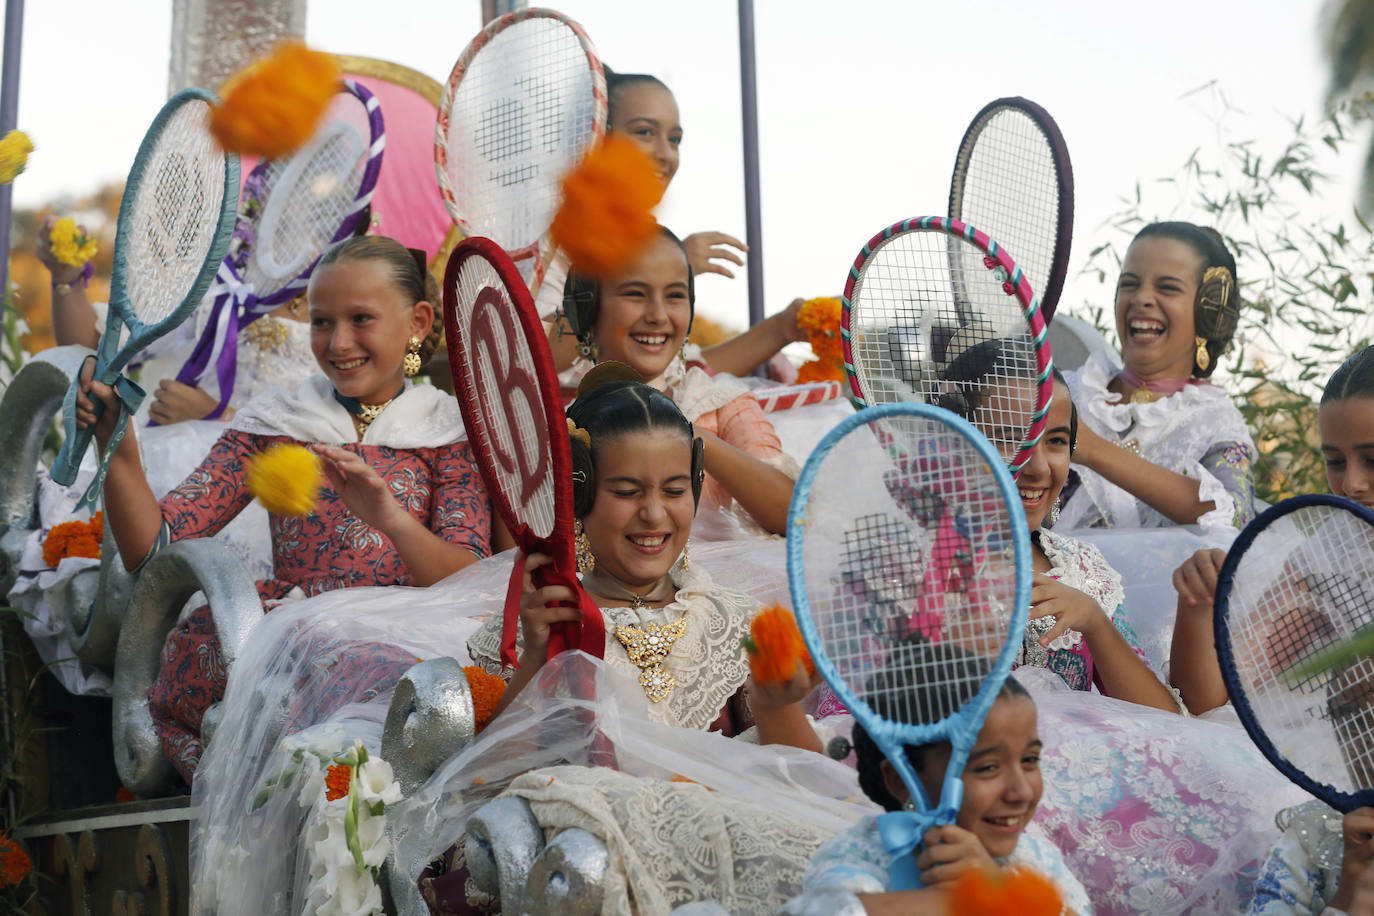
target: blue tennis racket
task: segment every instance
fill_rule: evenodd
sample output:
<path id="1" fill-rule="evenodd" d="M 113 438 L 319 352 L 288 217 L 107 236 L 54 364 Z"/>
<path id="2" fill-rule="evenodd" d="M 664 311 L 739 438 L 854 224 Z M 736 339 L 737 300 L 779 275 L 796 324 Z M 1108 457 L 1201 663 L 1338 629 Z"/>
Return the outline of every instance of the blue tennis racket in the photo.
<path id="1" fill-rule="evenodd" d="M 175 95 L 163 106 L 145 135 L 125 185 L 118 218 L 107 323 L 97 348 L 93 378 L 114 388 L 121 402 L 120 418 L 95 477 L 77 507 L 92 504 L 102 489 L 110 457 L 124 436 L 129 416 L 136 411 L 146 392 L 121 373 L 125 366 L 152 342 L 179 326 L 198 306 L 225 255 L 233 223 L 239 176 L 239 156 L 222 151 L 208 132 L 210 106 L 219 98 L 204 89 L 187 89 Z M 52 469 L 53 478 L 63 484 L 73 483 L 94 429 L 76 429 L 75 405 L 80 372 L 64 399 L 64 442 Z"/>
<path id="2" fill-rule="evenodd" d="M 1354 655 L 1329 666 L 1323 659 L 1374 627 L 1374 512 L 1343 498 L 1315 494 L 1286 500 L 1261 513 L 1238 535 L 1220 571 L 1214 605 L 1216 647 L 1225 685 L 1244 727 L 1266 758 L 1293 782 L 1343 813 L 1374 804 L 1374 655 Z"/>
<path id="3" fill-rule="evenodd" d="M 900 774 L 918 810 L 888 813 L 878 819 L 885 846 L 893 856 L 892 889 L 919 888 L 914 852 L 929 828 L 954 821 L 963 797 L 962 771 L 988 711 L 1011 667 L 1027 621 L 1031 582 L 1030 542 L 1019 497 L 1003 456 L 972 425 L 945 409 L 917 403 L 894 403 L 866 409 L 841 422 L 816 447 L 797 482 L 789 514 L 787 553 L 791 592 L 803 638 L 823 678 Z M 953 749 L 939 799 L 928 798 L 904 751 L 905 747 L 949 740 Z M 912 686 L 945 683 L 945 703 L 917 701 Z"/>

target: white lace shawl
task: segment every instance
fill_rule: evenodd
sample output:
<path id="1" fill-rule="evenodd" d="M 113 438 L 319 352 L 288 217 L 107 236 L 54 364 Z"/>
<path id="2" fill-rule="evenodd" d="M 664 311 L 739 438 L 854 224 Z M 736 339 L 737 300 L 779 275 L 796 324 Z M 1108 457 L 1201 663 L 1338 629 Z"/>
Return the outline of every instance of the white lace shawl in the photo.
<path id="1" fill-rule="evenodd" d="M 649 383 L 667 393 L 689 421 L 695 423 L 701 416 L 724 406 L 742 395 L 749 394 L 749 388 L 732 376 L 726 375 L 712 376 L 696 365 L 687 366 L 681 359 L 673 359 L 662 377 Z M 560 375 L 560 385 L 573 389 L 594 365 L 591 361 L 578 357 L 570 368 Z M 701 349 L 695 345 L 690 344 L 683 346 L 687 361 L 701 360 Z"/>
<path id="2" fill-rule="evenodd" d="M 717 719 L 726 703 L 746 681 L 750 669 L 740 640 L 748 634 L 751 617 L 758 608 L 758 602 L 745 594 L 716 586 L 706 572 L 695 566 L 685 572 L 679 563 L 670 573 L 678 590 L 674 600 L 663 608 L 601 608 L 607 631 L 604 660 L 609 667 L 637 679 L 641 670 L 630 661 L 626 650 L 614 634 L 617 626 L 655 624 L 663 626 L 684 617 L 688 619 L 687 629 L 675 644 L 663 666 L 675 679 L 674 689 L 663 701 L 649 704 L 648 717 L 653 721 L 685 728 L 705 729 Z M 467 648 L 474 659 L 489 671 L 498 672 L 502 617 L 495 613 L 470 640 Z"/>
<path id="3" fill-rule="evenodd" d="M 331 383 L 322 375 L 314 375 L 293 387 L 283 385 L 268 390 L 240 409 L 229 424 L 230 428 L 265 436 L 288 436 L 302 442 L 337 444 L 357 442 L 400 449 L 441 447 L 460 441 L 466 437 L 460 409 L 455 398 L 433 386 L 406 384 L 405 390 L 377 417 L 359 441 L 350 414 L 333 396 Z"/>
<path id="4" fill-rule="evenodd" d="M 1230 528 L 1236 513 L 1235 501 L 1219 480 L 1199 464 L 1206 453 L 1220 442 L 1237 442 L 1248 448 L 1251 460 L 1257 455 L 1244 419 L 1225 391 L 1214 385 L 1187 385 L 1179 393 L 1145 404 L 1135 404 L 1106 389 L 1118 371 L 1105 355 L 1095 352 L 1081 368 L 1064 374 L 1081 421 L 1105 438 L 1122 444 L 1137 443 L 1142 458 L 1199 481 L 1198 500 L 1215 502 L 1216 508 L 1197 519 L 1200 526 Z M 1085 528 L 1104 521 L 1112 528 L 1159 528 L 1174 523 L 1092 470 L 1075 465 L 1082 484 L 1060 511 L 1058 525 L 1063 528 Z"/>

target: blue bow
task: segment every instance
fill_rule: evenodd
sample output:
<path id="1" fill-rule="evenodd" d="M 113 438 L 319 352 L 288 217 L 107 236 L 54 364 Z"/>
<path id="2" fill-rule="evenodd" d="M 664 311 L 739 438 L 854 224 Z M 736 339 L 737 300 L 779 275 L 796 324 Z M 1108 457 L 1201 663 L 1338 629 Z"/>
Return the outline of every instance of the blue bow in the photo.
<path id="1" fill-rule="evenodd" d="M 925 835 L 932 827 L 954 821 L 958 811 L 950 809 L 941 809 L 936 811 L 905 811 L 890 812 L 877 817 L 876 822 L 885 851 L 893 857 L 890 869 L 891 890 L 913 890 L 922 888 L 915 860 L 915 851 L 922 843 Z"/>

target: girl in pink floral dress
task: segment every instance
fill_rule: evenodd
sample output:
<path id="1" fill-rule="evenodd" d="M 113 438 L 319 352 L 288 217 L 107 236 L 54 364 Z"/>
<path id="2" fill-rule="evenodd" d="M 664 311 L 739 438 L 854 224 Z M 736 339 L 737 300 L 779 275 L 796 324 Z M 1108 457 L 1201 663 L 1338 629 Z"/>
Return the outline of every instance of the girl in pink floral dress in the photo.
<path id="1" fill-rule="evenodd" d="M 149 489 L 131 428 L 112 459 L 104 492 L 106 518 L 127 566 L 136 571 L 170 541 L 215 535 L 253 500 L 245 484 L 247 461 L 276 443 L 309 444 L 321 458 L 327 480 L 312 513 L 303 517 L 270 516 L 274 574 L 257 585 L 267 611 L 285 599 L 356 586 L 427 586 L 490 553 L 491 512 L 469 451 L 456 401 L 432 386 L 411 386 L 404 366 L 418 367 L 433 351 L 439 336 L 434 305 L 439 294 L 419 255 L 384 237 L 366 237 L 343 241 L 323 257 L 309 285 L 312 348 L 322 372 L 292 389 L 276 388 L 243 407 L 197 470 L 159 502 Z M 223 695 L 226 673 L 208 607 L 185 618 L 166 639 L 159 676 L 150 693 L 151 710 L 165 753 L 189 783 L 199 760 L 201 717 Z M 349 679 L 364 692 L 391 683 L 415 658 L 372 646 L 350 660 Z M 93 426 L 102 452 L 118 410 L 109 388 L 90 380 L 87 366 L 77 404 L 78 425 Z M 92 399 L 103 401 L 106 408 L 97 422 Z"/>

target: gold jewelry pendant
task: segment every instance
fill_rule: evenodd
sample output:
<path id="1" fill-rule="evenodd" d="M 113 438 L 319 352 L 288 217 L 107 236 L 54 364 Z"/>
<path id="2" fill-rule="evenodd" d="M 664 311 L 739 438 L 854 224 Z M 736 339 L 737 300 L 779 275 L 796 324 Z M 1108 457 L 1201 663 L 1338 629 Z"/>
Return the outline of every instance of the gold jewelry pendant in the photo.
<path id="1" fill-rule="evenodd" d="M 686 616 L 662 626 L 651 623 L 644 626 L 626 625 L 617 627 L 614 633 L 626 650 L 630 662 L 640 668 L 639 682 L 649 700 L 654 703 L 660 702 L 670 694 L 675 685 L 675 677 L 663 668 L 663 663 L 667 658 L 676 642 L 685 632 L 687 624 Z"/>
<path id="2" fill-rule="evenodd" d="M 403 372 L 406 377 L 413 377 L 419 373 L 422 367 L 419 351 L 422 343 L 419 337 L 411 336 L 407 342 L 407 351 L 403 359 Z"/>
<path id="3" fill-rule="evenodd" d="M 1130 402 L 1140 404 L 1151 403 L 1158 399 L 1158 395 L 1147 388 L 1143 387 L 1136 389 L 1130 396 Z"/>
<path id="4" fill-rule="evenodd" d="M 584 575 L 595 569 L 596 563 L 595 556 L 580 519 L 576 519 L 575 524 L 575 556 L 578 574 Z"/>
<path id="5" fill-rule="evenodd" d="M 1195 336 L 1196 347 L 1195 358 L 1196 363 L 1200 371 L 1206 371 L 1210 364 L 1211 358 L 1206 346 L 1207 340 L 1200 336 Z"/>

